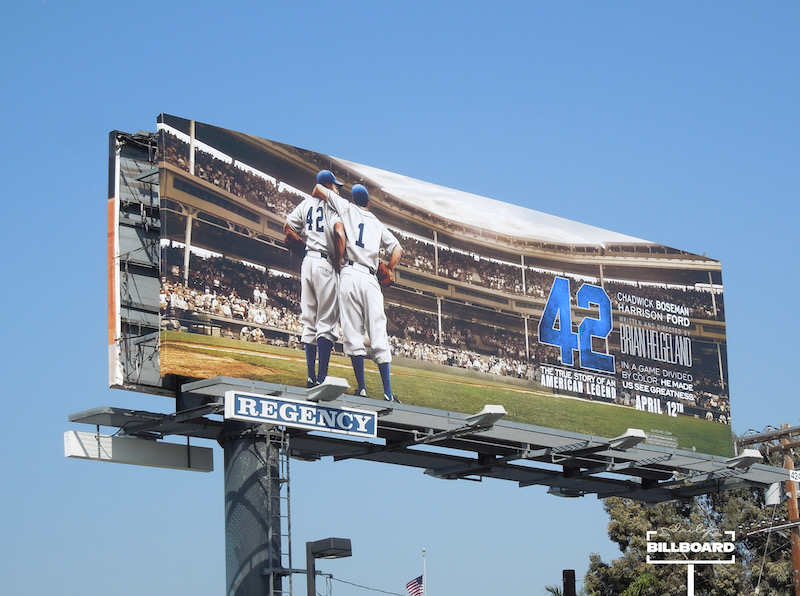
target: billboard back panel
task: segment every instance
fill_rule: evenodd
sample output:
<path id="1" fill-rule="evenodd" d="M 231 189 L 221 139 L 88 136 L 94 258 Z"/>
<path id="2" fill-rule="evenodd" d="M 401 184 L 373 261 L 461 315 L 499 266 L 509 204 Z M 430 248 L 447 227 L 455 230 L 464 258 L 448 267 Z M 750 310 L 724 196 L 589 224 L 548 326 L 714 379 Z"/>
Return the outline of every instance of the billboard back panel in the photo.
<path id="1" fill-rule="evenodd" d="M 443 187 L 338 158 L 163 114 L 158 125 L 161 238 L 160 330 L 160 387 L 169 386 L 169 377 L 207 378 L 225 376 L 304 386 L 307 378 L 304 340 L 302 271 L 304 256 L 284 244 L 284 226 L 291 213 L 312 194 L 319 170 L 330 169 L 343 184 L 340 200 L 328 198 L 333 212 L 348 211 L 353 184 L 362 184 L 369 192 L 371 214 L 386 226 L 403 250 L 392 286 L 382 290 L 394 391 L 405 403 L 472 414 L 488 403 L 502 404 L 513 421 L 612 438 L 632 427 L 645 429 L 649 443 L 727 456 L 731 449 L 725 330 L 721 268 L 716 260 L 502 202 Z M 342 332 L 338 330 L 329 373 L 357 384 Z M 380 370 L 368 357 L 385 360 L 367 337 L 366 394 L 383 399 Z M 317 211 L 307 214 L 302 226 L 318 226 Z"/>

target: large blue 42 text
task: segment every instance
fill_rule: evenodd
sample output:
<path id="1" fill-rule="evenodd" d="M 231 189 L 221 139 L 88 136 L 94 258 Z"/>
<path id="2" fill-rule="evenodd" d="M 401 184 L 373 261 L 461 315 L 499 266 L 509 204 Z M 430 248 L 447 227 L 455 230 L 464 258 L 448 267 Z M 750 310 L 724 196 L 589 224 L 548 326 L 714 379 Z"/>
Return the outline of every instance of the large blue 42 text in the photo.
<path id="1" fill-rule="evenodd" d="M 577 333 L 572 329 L 570 282 L 567 278 L 556 277 L 554 281 L 538 327 L 539 342 L 561 348 L 561 362 L 565 365 L 574 366 L 573 351 L 579 351 L 579 367 L 588 369 L 614 373 L 614 356 L 607 353 L 595 352 L 592 348 L 592 338 L 606 340 L 613 327 L 611 304 L 609 297 L 601 287 L 584 283 L 577 292 L 577 307 L 587 309 L 597 309 L 598 317 L 586 315 L 579 323 Z"/>

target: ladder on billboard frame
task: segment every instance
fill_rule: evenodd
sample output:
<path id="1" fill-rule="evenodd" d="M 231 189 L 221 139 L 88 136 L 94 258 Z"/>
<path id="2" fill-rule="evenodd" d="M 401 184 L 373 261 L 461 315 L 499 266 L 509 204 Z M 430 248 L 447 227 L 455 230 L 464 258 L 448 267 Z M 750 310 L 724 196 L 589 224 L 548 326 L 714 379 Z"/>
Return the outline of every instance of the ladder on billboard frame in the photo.
<path id="1" fill-rule="evenodd" d="M 269 524 L 268 561 L 280 562 L 278 566 L 269 565 L 261 571 L 268 587 L 267 596 L 291 596 L 293 592 L 292 575 L 302 570 L 295 570 L 292 566 L 291 524 L 290 473 L 290 458 L 289 435 L 285 427 L 274 427 L 268 433 L 268 440 L 272 448 L 277 450 L 277 474 L 273 482 L 267 482 L 267 499 L 271 505 L 267 509 L 277 511 L 278 524 Z M 288 578 L 288 587 L 283 584 L 283 578 Z M 280 585 L 281 589 L 275 589 L 275 585 Z M 277 553 L 274 549 L 277 544 Z"/>
<path id="2" fill-rule="evenodd" d="M 291 514 L 290 483 L 290 440 L 289 435 L 285 428 L 280 428 L 274 436 L 273 446 L 278 448 L 278 476 L 276 484 L 270 483 L 268 498 L 272 501 L 279 514 L 279 527 L 272 530 L 278 532 L 279 553 L 273 553 L 269 560 L 280 560 L 281 564 L 279 569 L 268 568 L 264 570 L 265 575 L 271 576 L 268 582 L 270 589 L 269 596 L 289 596 L 293 595 L 292 580 Z M 288 588 L 280 591 L 274 591 L 273 575 L 280 575 L 288 578 Z"/>

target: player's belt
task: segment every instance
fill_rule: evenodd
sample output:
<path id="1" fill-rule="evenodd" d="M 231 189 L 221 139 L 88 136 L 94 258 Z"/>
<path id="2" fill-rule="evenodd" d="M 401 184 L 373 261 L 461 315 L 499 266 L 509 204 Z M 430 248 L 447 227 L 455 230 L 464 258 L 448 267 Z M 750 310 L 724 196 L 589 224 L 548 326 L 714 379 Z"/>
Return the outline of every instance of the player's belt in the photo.
<path id="1" fill-rule="evenodd" d="M 352 267 L 356 270 L 366 274 L 375 275 L 375 270 L 373 269 L 352 261 L 348 261 L 346 265 Z"/>
<path id="2" fill-rule="evenodd" d="M 315 250 L 307 250 L 306 252 L 306 256 L 310 256 L 316 258 L 328 259 L 328 257 L 327 253 Z"/>

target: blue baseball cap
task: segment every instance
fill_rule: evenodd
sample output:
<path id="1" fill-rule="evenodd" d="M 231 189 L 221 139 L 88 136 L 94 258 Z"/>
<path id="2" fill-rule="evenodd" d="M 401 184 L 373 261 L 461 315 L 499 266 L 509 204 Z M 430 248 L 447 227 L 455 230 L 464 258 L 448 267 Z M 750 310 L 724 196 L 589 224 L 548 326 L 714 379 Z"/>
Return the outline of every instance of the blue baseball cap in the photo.
<path id="1" fill-rule="evenodd" d="M 334 183 L 339 186 L 343 186 L 343 183 L 336 179 L 335 175 L 329 170 L 321 170 L 317 175 L 316 181 L 319 184 L 327 185 L 331 183 Z"/>
<path id="2" fill-rule="evenodd" d="M 355 184 L 352 189 L 352 194 L 353 200 L 355 204 L 361 206 L 365 206 L 369 200 L 369 195 L 366 187 L 360 184 Z"/>

